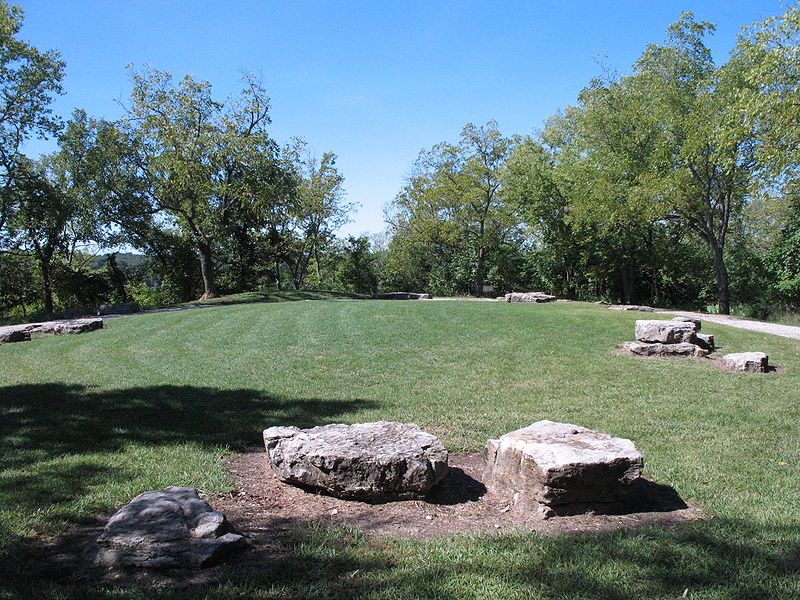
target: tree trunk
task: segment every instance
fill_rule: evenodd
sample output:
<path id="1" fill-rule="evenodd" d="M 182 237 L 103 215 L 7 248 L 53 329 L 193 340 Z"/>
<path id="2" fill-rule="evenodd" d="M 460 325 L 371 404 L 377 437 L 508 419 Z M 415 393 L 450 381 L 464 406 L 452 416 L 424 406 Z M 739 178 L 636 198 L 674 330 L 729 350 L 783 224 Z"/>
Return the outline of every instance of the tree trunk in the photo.
<path id="1" fill-rule="evenodd" d="M 716 277 L 717 281 L 719 310 L 720 314 L 730 314 L 729 280 L 728 273 L 724 260 L 724 247 L 715 241 L 712 241 L 711 246 L 714 256 L 714 264 Z"/>
<path id="2" fill-rule="evenodd" d="M 274 270 L 275 284 L 277 289 L 280 290 L 282 285 L 281 279 L 281 275 L 280 262 L 278 258 L 275 258 L 274 265 Z"/>
<path id="3" fill-rule="evenodd" d="M 49 313 L 53 313 L 54 305 L 53 298 L 51 264 L 50 258 L 42 256 L 40 259 L 40 264 L 43 286 L 43 299 L 45 312 Z"/>
<path id="4" fill-rule="evenodd" d="M 631 304 L 633 293 L 633 284 L 630 270 L 627 264 L 623 264 L 620 269 L 620 273 L 623 293 L 623 304 Z"/>
<path id="5" fill-rule="evenodd" d="M 484 273 L 483 275 L 484 264 L 484 259 L 485 247 L 482 246 L 478 248 L 476 255 L 475 272 L 474 292 L 476 296 L 481 296 L 483 293 Z"/>
<path id="6" fill-rule="evenodd" d="M 198 245 L 199 254 L 202 279 L 203 279 L 204 292 L 200 300 L 219 297 L 215 283 L 212 259 L 212 252 L 210 244 L 204 242 Z"/>
<path id="7" fill-rule="evenodd" d="M 111 275 L 112 283 L 115 287 L 120 302 L 126 303 L 130 301 L 125 286 L 126 277 L 119 267 L 116 261 L 117 252 L 114 252 L 108 255 L 107 260 L 112 276 Z"/>

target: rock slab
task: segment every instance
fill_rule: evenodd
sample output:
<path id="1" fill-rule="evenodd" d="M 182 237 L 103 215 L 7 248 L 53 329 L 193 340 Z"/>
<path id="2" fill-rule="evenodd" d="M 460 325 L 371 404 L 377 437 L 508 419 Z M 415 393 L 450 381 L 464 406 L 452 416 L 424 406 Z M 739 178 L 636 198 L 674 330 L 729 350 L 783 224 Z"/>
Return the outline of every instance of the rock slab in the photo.
<path id="1" fill-rule="evenodd" d="M 23 324 L 10 326 L 0 327 L 0 344 L 24 341 L 30 341 L 32 333 L 39 333 L 52 335 L 67 334 L 77 334 L 96 330 L 103 328 L 103 320 L 100 318 L 88 318 L 84 319 L 60 320 L 53 321 Z"/>
<path id="2" fill-rule="evenodd" d="M 628 498 L 636 481 L 642 476 L 643 458 L 632 441 L 571 424 L 542 420 L 524 428 L 506 434 L 487 443 L 484 483 L 489 490 L 514 498 L 517 505 L 525 509 L 566 512 L 580 512 L 585 506 L 587 510 L 592 506 L 618 503 Z"/>
<path id="3" fill-rule="evenodd" d="M 414 424 L 381 421 L 354 425 L 334 424 L 302 430 L 295 427 L 271 427 L 263 431 L 265 445 L 271 465 L 278 478 L 285 482 L 322 491 L 339 498 L 372 502 L 382 502 L 400 499 L 421 498 L 447 474 L 447 451 L 437 437 L 424 431 Z"/>
<path id="4" fill-rule="evenodd" d="M 695 323 L 686 321 L 646 320 L 637 320 L 635 323 L 635 332 L 636 340 L 640 342 L 668 344 L 691 343 L 695 343 L 697 327 Z"/>
<path id="5" fill-rule="evenodd" d="M 768 356 L 762 352 L 746 352 L 742 353 L 733 353 L 725 355 L 721 359 L 724 366 L 732 370 L 742 372 L 757 372 L 762 373 L 767 372 L 769 368 L 768 361 Z"/>
<path id="6" fill-rule="evenodd" d="M 641 305 L 612 305 L 608 307 L 610 310 L 623 311 L 632 311 L 651 312 L 655 312 L 655 309 L 653 307 Z"/>
<path id="7" fill-rule="evenodd" d="M 94 559 L 95 564 L 118 567 L 173 568 L 191 568 L 207 566 L 218 561 L 234 551 L 242 549 L 248 545 L 246 539 L 234 531 L 222 513 L 214 511 L 199 495 L 196 488 L 171 486 L 159 491 L 150 491 L 140 494 L 111 517 L 102 533 L 97 540 L 97 549 Z"/>
<path id="8" fill-rule="evenodd" d="M 673 356 L 696 357 L 702 357 L 707 355 L 709 352 L 698 345 L 690 343 L 665 344 L 659 343 L 629 342 L 624 342 L 622 346 L 623 350 L 639 356 L 651 356 L 660 357 Z"/>
<path id="9" fill-rule="evenodd" d="M 515 292 L 504 295 L 505 302 L 528 302 L 541 303 L 552 302 L 556 300 L 556 296 L 543 293 L 544 292 L 527 292 L 523 293 Z"/>

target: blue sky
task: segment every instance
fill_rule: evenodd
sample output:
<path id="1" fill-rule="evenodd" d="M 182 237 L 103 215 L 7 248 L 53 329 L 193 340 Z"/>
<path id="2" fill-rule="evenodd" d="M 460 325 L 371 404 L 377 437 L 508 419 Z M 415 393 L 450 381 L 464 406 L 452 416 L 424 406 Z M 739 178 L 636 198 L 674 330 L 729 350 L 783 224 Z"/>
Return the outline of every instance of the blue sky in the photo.
<path id="1" fill-rule="evenodd" d="M 573 102 L 581 88 L 598 73 L 597 56 L 624 73 L 650 42 L 661 42 L 666 28 L 686 9 L 718 26 L 709 42 L 719 63 L 725 60 L 742 26 L 784 12 L 787 3 L 778 0 L 640 1 L 567 1 L 489 2 L 453 1 L 422 2 L 263 0 L 18 0 L 26 12 L 21 37 L 42 49 L 58 49 L 67 64 L 64 95 L 53 108 L 66 118 L 76 106 L 93 116 L 114 119 L 122 114 L 116 100 L 126 97 L 129 87 L 127 65 L 151 65 L 180 77 L 188 73 L 211 82 L 219 99 L 237 92 L 242 71 L 260 74 L 272 100 L 272 136 L 282 144 L 293 136 L 305 136 L 317 153 L 336 152 L 349 200 L 361 206 L 342 235 L 383 230 L 383 206 L 395 196 L 419 151 L 444 140 L 455 141 L 464 124 L 496 120 L 504 134 L 532 133 L 556 110 Z M 51 148 L 34 142 L 26 149 L 32 155 Z"/>

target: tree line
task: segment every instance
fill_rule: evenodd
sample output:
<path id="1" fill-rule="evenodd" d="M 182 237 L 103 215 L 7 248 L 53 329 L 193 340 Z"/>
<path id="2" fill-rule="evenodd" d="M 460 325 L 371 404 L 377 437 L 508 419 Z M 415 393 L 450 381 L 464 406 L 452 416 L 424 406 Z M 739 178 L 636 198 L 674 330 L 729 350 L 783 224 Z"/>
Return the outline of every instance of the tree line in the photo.
<path id="1" fill-rule="evenodd" d="M 121 119 L 111 122 L 76 110 L 65 123 L 51 113 L 50 104 L 60 91 L 65 65 L 56 52 L 41 52 L 17 38 L 23 17 L 20 9 L 0 2 L 0 44 L 4 49 L 0 73 L 3 105 L 0 110 L 0 311 L 38 307 L 47 314 L 68 306 L 129 299 L 132 295 L 165 304 L 267 286 L 303 288 L 311 279 L 317 285 L 333 282 L 357 241 L 336 240 L 333 232 L 345 222 L 352 208 L 345 198 L 334 153 L 314 156 L 305 140 L 295 139 L 281 147 L 270 137 L 270 99 L 260 81 L 245 75 L 240 95 L 223 100 L 215 99 L 210 83 L 188 76 L 176 82 L 170 73 L 151 68 L 131 71 L 132 90 Z M 132 248 L 148 257 L 144 263 L 122 269 L 111 252 L 106 269 L 90 268 L 93 256 L 106 248 Z M 24 142 L 32 137 L 57 136 L 58 150 L 34 160 L 21 153 Z"/>
<path id="2" fill-rule="evenodd" d="M 465 126 L 457 142 L 443 142 L 421 152 L 403 186 L 386 210 L 388 229 L 383 239 L 337 238 L 335 232 L 351 214 L 333 152 L 316 158 L 301 138 L 282 146 L 270 137 L 270 99 L 260 80 L 245 75 L 238 96 L 217 100 L 209 83 L 190 76 L 176 81 L 169 73 L 150 68 L 131 71 L 132 90 L 121 118 L 112 122 L 77 111 L 64 123 L 49 108 L 61 88 L 65 65 L 55 51 L 42 52 L 17 38 L 23 17 L 20 9 L 0 2 L 0 231 L 0 312 L 7 314 L 136 299 L 146 304 L 164 304 L 268 287 L 315 287 L 368 293 L 401 288 L 438 294 L 484 294 L 536 288 L 569 298 L 694 307 L 711 305 L 724 314 L 737 304 L 796 307 L 800 302 L 800 200 L 796 194 L 800 108 L 800 12 L 795 8 L 744 29 L 727 62 L 717 66 L 705 41 L 715 28 L 686 12 L 669 28 L 664 42 L 649 45 L 626 75 L 606 68 L 581 91 L 575 103 L 553 115 L 536 135 L 504 135 L 495 123 Z M 21 153 L 26 139 L 57 136 L 58 150 L 34 160 Z M 114 248 L 133 248 L 143 259 L 132 261 L 110 251 L 100 269 L 94 256 Z"/>
<path id="3" fill-rule="evenodd" d="M 668 29 L 665 42 L 648 46 L 627 75 L 619 75 L 606 68 L 582 90 L 575 103 L 549 118 L 537 136 L 504 136 L 493 121 L 479 127 L 468 123 L 456 144 L 442 143 L 421 152 L 406 183 L 387 210 L 392 236 L 384 268 L 395 285 L 446 294 L 481 293 L 487 283 L 499 290 L 539 288 L 565 297 L 680 306 L 714 305 L 723 314 L 735 304 L 800 304 L 797 183 L 800 62 L 800 13 L 794 7 L 782 15 L 745 28 L 727 62 L 717 66 L 705 41 L 715 26 L 686 12 Z"/>

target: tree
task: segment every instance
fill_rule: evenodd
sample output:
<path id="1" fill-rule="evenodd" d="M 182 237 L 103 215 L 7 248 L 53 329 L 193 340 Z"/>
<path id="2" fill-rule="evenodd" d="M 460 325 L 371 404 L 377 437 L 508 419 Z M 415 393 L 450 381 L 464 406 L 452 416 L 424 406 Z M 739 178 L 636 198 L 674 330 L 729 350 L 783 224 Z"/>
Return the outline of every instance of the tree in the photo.
<path id="1" fill-rule="evenodd" d="M 763 179 L 766 186 L 774 185 L 774 178 L 783 176 L 800 164 L 800 9 L 792 6 L 782 15 L 764 20 L 743 29 L 728 65 L 739 73 L 737 91 L 737 99 L 750 127 L 754 129 L 758 142 L 757 153 L 761 166 L 766 172 Z"/>
<path id="2" fill-rule="evenodd" d="M 7 226 L 18 208 L 15 203 L 20 197 L 12 188 L 20 167 L 25 173 L 28 163 L 20 154 L 21 145 L 33 136 L 44 137 L 57 133 L 60 124 L 49 107 L 55 95 L 61 94 L 62 89 L 60 84 L 65 66 L 55 51 L 41 51 L 17 38 L 22 25 L 23 11 L 19 6 L 11 6 L 0 0 L 0 252 L 9 244 Z"/>
<path id="3" fill-rule="evenodd" d="M 370 249 L 369 239 L 365 236 L 358 237 L 348 236 L 344 249 L 344 257 L 337 270 L 337 280 L 342 289 L 361 294 L 374 294 L 378 288 L 378 279 L 375 266 L 376 261 Z"/>
<path id="4" fill-rule="evenodd" d="M 343 177 L 336 168 L 336 154 L 327 151 L 319 161 L 312 155 L 305 140 L 295 139 L 283 151 L 283 165 L 294 181 L 292 202 L 286 207 L 288 212 L 284 230 L 292 236 L 286 240 L 284 259 L 292 275 L 292 284 L 296 290 L 303 286 L 312 258 L 315 264 L 317 280 L 321 280 L 320 265 L 320 249 L 332 236 L 334 231 L 346 222 L 352 206 L 344 201 Z"/>
<path id="5" fill-rule="evenodd" d="M 411 175 L 393 202 L 394 214 L 390 216 L 392 226 L 408 243 L 413 239 L 419 244 L 433 244 L 440 255 L 459 256 L 466 250 L 471 256 L 471 292 L 481 295 L 486 271 L 486 262 L 491 252 L 505 242 L 518 225 L 515 207 L 505 202 L 502 192 L 503 166 L 512 146 L 512 140 L 501 135 L 496 123 L 492 121 L 481 127 L 468 123 L 461 132 L 459 143 L 455 145 L 444 142 L 420 153 Z"/>
<path id="6" fill-rule="evenodd" d="M 8 224 L 9 237 L 16 253 L 28 254 L 34 258 L 39 268 L 42 282 L 42 299 L 44 310 L 49 313 L 53 313 L 54 305 L 53 292 L 54 264 L 59 254 L 69 263 L 79 244 L 97 238 L 97 223 L 94 209 L 70 184 L 63 155 L 56 153 L 37 162 L 18 158 L 12 193 L 16 209 Z"/>
<path id="7" fill-rule="evenodd" d="M 755 173 L 753 132 L 741 119 L 736 90 L 740 72 L 734 66 L 717 68 L 702 38 L 713 30 L 711 23 L 695 21 L 691 13 L 685 13 L 669 29 L 664 45 L 651 44 L 634 66 L 631 76 L 594 81 L 580 94 L 579 105 L 573 109 L 574 131 L 570 139 L 578 146 L 574 152 L 575 176 L 583 181 L 580 187 L 586 191 L 571 198 L 574 217 L 615 229 L 623 225 L 629 235 L 628 241 L 635 244 L 644 237 L 638 231 L 660 221 L 674 222 L 704 241 L 714 260 L 719 310 L 726 315 L 730 309 L 729 278 L 725 261 L 725 245 L 731 220 L 745 206 Z"/>
<path id="8" fill-rule="evenodd" d="M 190 240 L 198 254 L 203 287 L 203 299 L 218 296 L 214 265 L 214 248 L 224 229 L 229 214 L 255 199 L 253 181 L 263 182 L 265 161 L 273 166 L 276 146 L 267 133 L 269 100 L 263 87 L 251 77 L 247 77 L 239 99 L 220 103 L 211 97 L 211 84 L 186 76 L 175 86 L 169 73 L 152 69 L 132 74 L 133 90 L 127 116 L 116 129 L 124 135 L 129 154 L 118 155 L 116 178 L 126 181 L 133 175 L 136 179 L 137 200 L 146 202 L 145 212 L 158 217 Z M 125 197 L 126 190 L 113 185 L 105 187 L 110 199 L 118 201 Z"/>

